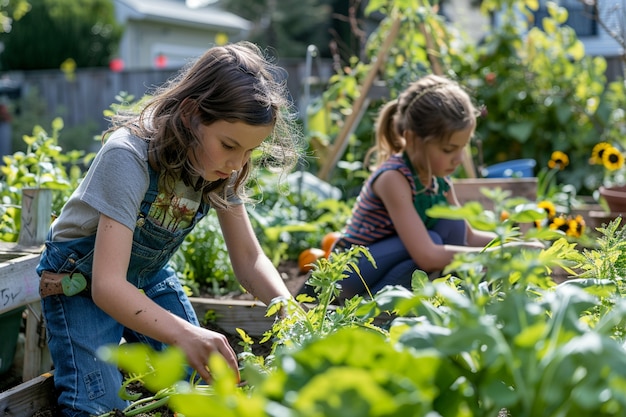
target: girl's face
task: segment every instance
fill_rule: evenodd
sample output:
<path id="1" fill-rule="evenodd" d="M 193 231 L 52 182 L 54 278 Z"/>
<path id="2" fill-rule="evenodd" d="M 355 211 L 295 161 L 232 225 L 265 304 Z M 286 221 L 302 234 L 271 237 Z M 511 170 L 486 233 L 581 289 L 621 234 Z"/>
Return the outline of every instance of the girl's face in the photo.
<path id="1" fill-rule="evenodd" d="M 447 142 L 435 141 L 426 143 L 426 153 L 431 171 L 431 174 L 438 177 L 444 177 L 452 174 L 462 162 L 465 155 L 465 147 L 468 144 L 473 133 L 473 127 L 468 127 L 467 129 L 455 132 Z"/>
<path id="2" fill-rule="evenodd" d="M 251 152 L 261 144 L 272 132 L 272 126 L 255 126 L 240 122 L 230 122 L 221 120 L 208 125 L 202 125 L 198 128 L 200 145 L 195 152 L 191 149 L 187 152 L 193 165 L 202 175 L 205 180 L 212 181 L 229 178 L 232 172 L 240 170 L 250 158 Z"/>

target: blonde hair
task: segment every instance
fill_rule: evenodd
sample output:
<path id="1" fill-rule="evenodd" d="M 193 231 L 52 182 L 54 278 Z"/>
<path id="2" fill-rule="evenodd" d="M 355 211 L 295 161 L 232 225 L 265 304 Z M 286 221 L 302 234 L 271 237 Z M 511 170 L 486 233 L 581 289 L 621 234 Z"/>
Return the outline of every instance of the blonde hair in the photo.
<path id="1" fill-rule="evenodd" d="M 273 126 L 272 133 L 262 144 L 263 157 L 258 159 L 270 170 L 288 172 L 294 167 L 300 155 L 302 136 L 297 124 L 297 113 L 288 96 L 285 71 L 268 60 L 257 46 L 249 42 L 241 42 L 228 45 L 210 48 L 197 60 L 180 71 L 178 75 L 161 86 L 138 112 L 118 113 L 111 118 L 112 126 L 105 134 L 123 126 L 133 134 L 150 142 L 149 153 L 150 162 L 153 168 L 166 174 L 166 184 L 179 177 L 187 184 L 202 190 L 205 201 L 219 208 L 227 207 L 226 194 L 227 179 L 210 182 L 202 179 L 188 158 L 188 151 L 196 152 L 200 145 L 199 136 L 199 126 L 212 124 L 217 121 L 240 122 L 255 126 Z M 249 160 L 238 173 L 234 183 L 234 192 L 241 198 L 245 198 L 245 185 L 251 172 L 253 160 Z M 190 183 L 197 177 L 195 185 Z"/>
<path id="2" fill-rule="evenodd" d="M 456 132 L 475 126 L 478 112 L 466 91 L 456 82 L 445 77 L 430 74 L 413 82 L 400 94 L 398 98 L 385 104 L 381 109 L 376 122 L 376 144 L 366 153 L 365 164 L 375 168 L 385 161 L 392 155 L 404 151 L 407 145 L 404 132 L 409 131 L 414 132 L 415 136 L 424 142 L 434 140 L 447 141 Z"/>

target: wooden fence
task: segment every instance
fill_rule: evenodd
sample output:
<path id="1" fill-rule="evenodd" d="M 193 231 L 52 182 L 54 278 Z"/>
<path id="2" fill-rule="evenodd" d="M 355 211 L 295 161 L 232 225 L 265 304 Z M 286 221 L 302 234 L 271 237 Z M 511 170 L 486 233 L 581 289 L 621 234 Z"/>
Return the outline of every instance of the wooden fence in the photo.
<path id="1" fill-rule="evenodd" d="M 139 98 L 174 75 L 178 69 L 151 69 L 114 72 L 107 68 L 77 69 L 72 80 L 68 79 L 61 70 L 49 70 L 6 73 L 0 81 L 0 86 L 3 80 L 20 87 L 22 97 L 35 88 L 40 99 L 44 101 L 48 117 L 62 115 L 66 128 L 95 122 L 101 130 L 107 127 L 107 123 L 103 116 L 103 111 L 109 108 L 111 104 L 116 103 L 115 96 L 124 91 Z M 284 62 L 279 64 L 288 71 L 287 81 L 290 92 L 297 105 L 300 105 L 306 71 L 304 60 Z M 322 62 L 314 67 L 312 73 L 317 79 L 326 80 L 331 74 L 330 63 Z"/>
<path id="2" fill-rule="evenodd" d="M 99 131 L 106 129 L 107 124 L 102 112 L 116 102 L 115 96 L 124 91 L 139 98 L 174 75 L 177 70 L 167 69 L 162 70 L 152 69 L 114 72 L 105 67 L 96 69 L 78 69 L 73 80 L 68 80 L 60 70 L 17 72 L 3 74 L 0 78 L 0 101 L 7 98 L 2 96 L 2 87 L 6 81 L 20 86 L 22 97 L 34 88 L 45 105 L 47 117 L 62 116 L 66 127 L 80 126 L 87 123 L 95 123 Z M 323 86 L 332 73 L 332 67 L 329 61 L 315 62 L 308 74 L 304 60 L 290 60 L 279 64 L 287 70 L 287 83 L 293 99 L 299 108 L 303 108 L 304 81 Z M 623 63 L 618 59 L 611 59 L 607 74 L 609 80 L 623 76 Z M 312 92 L 319 93 L 320 89 L 312 87 Z M 307 75 L 312 75 L 310 80 L 305 80 Z"/>

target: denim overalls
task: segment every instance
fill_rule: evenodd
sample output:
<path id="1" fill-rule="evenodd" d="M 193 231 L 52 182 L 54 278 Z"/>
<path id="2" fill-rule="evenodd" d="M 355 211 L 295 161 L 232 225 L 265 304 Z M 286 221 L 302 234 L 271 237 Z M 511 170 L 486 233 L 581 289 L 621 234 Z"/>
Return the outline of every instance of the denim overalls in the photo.
<path id="1" fill-rule="evenodd" d="M 103 362 L 97 358 L 96 351 L 100 346 L 119 343 L 123 336 L 127 341 L 138 341 L 148 343 L 159 351 L 165 346 L 161 343 L 134 332 L 124 327 L 95 305 L 88 292 L 74 296 L 54 295 L 41 300 L 46 323 L 48 344 L 55 367 L 54 382 L 59 394 L 58 401 L 64 416 L 83 416 L 103 414 L 115 408 L 122 409 L 129 405 L 117 395 L 122 382 L 122 376 L 116 366 Z M 194 324 L 199 325 L 195 312 L 172 268 L 168 266 L 168 261 L 198 221 L 206 215 L 211 206 L 202 202 L 190 226 L 173 233 L 153 223 L 147 216 L 151 204 L 158 194 L 158 174 L 150 167 L 150 185 L 142 202 L 135 227 L 127 279 L 160 306 Z M 95 236 L 83 238 L 62 242 L 47 241 L 37 269 L 38 274 L 45 270 L 56 272 L 78 272 L 91 279 Z"/>

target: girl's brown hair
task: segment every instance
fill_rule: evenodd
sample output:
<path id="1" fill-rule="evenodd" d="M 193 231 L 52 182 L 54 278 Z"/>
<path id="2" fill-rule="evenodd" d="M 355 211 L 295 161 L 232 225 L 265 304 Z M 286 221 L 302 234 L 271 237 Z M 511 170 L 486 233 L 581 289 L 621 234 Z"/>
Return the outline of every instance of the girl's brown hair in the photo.
<path id="1" fill-rule="evenodd" d="M 382 107 L 377 120 L 376 135 L 376 144 L 368 152 L 365 159 L 367 165 L 375 155 L 374 167 L 378 166 L 393 154 L 403 152 L 406 147 L 404 132 L 411 131 L 424 142 L 432 140 L 446 141 L 456 132 L 475 126 L 478 112 L 466 91 L 457 83 L 447 78 L 430 74 L 415 81 L 394 100 L 389 102 Z"/>
<path id="2" fill-rule="evenodd" d="M 234 44 L 212 47 L 193 63 L 186 67 L 175 77 L 158 88 L 139 112 L 119 112 L 111 118 L 112 126 L 105 134 L 124 126 L 133 134 L 150 142 L 149 155 L 151 165 L 168 176 L 166 183 L 173 183 L 172 179 L 179 177 L 188 184 L 203 190 L 204 199 L 216 207 L 227 207 L 226 188 L 228 180 L 205 181 L 193 167 L 188 157 L 188 150 L 196 151 L 200 145 L 198 131 L 199 125 L 209 125 L 216 121 L 241 122 L 255 126 L 273 126 L 272 133 L 263 143 L 262 148 L 265 157 L 259 159 L 270 169 L 289 173 L 299 158 L 301 135 L 296 124 L 296 113 L 287 93 L 285 71 L 271 63 L 257 46 L 247 41 Z M 251 172 L 251 159 L 238 172 L 233 191 L 240 197 L 244 197 L 245 185 Z"/>

